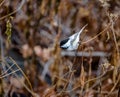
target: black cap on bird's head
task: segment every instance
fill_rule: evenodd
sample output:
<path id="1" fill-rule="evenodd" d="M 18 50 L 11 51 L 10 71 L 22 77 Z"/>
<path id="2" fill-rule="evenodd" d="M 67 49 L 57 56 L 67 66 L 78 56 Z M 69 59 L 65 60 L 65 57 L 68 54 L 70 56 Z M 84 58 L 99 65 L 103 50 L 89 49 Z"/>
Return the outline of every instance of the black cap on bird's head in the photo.
<path id="1" fill-rule="evenodd" d="M 69 41 L 69 38 L 65 39 L 60 42 L 60 47 L 63 49 L 67 49 L 69 47 L 61 47 Z"/>

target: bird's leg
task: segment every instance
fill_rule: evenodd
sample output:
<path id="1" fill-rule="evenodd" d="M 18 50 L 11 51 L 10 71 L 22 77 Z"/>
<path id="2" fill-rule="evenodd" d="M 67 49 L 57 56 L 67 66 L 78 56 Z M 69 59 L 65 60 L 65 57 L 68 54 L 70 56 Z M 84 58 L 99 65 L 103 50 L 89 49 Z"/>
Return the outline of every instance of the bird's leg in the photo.
<path id="1" fill-rule="evenodd" d="M 79 46 L 81 43 L 79 40 L 78 42 Z"/>
<path id="2" fill-rule="evenodd" d="M 77 50 L 75 50 L 75 57 L 77 57 Z"/>

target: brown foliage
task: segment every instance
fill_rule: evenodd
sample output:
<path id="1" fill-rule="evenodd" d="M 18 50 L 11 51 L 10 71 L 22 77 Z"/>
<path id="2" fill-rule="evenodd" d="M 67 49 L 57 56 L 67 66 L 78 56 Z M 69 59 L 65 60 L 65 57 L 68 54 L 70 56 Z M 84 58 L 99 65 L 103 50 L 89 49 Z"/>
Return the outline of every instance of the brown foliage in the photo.
<path id="1" fill-rule="evenodd" d="M 0 96 L 4 94 L 4 95 L 12 97 L 14 95 L 18 95 L 22 97 L 21 95 L 28 97 L 32 96 L 37 97 L 114 97 L 119 97 L 120 91 L 120 34 L 120 0 L 23 0 L 19 1 L 15 0 L 4 0 L 0 2 L 0 45 L 1 54 L 0 59 L 1 59 L 0 70 L 1 74 L 0 79 Z M 85 24 L 89 24 L 83 32 L 80 38 L 82 42 L 78 50 L 73 53 L 61 50 L 59 46 L 59 41 L 67 37 L 80 30 Z M 7 21 L 10 19 L 10 15 L 14 18 L 10 20 L 12 27 L 8 29 L 12 32 L 9 45 L 7 41 L 8 36 L 5 34 Z M 16 65 L 4 57 L 5 56 L 10 56 L 18 63 Z M 23 71 L 25 72 L 26 76 L 22 73 L 20 73 Z M 85 51 L 87 53 L 81 53 Z M 21 72 L 20 67 L 22 70 Z"/>

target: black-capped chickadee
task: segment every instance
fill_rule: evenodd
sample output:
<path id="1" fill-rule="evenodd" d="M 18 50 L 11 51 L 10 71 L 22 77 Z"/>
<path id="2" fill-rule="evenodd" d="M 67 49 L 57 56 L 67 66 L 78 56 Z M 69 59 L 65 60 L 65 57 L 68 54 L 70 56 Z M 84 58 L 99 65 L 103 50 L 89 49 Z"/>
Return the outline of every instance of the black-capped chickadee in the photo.
<path id="1" fill-rule="evenodd" d="M 65 39 L 60 42 L 60 46 L 62 49 L 71 50 L 77 50 L 80 42 L 79 39 L 80 35 L 87 25 L 87 24 L 83 27 L 82 28 L 79 32 L 78 32 L 74 34 L 66 39 Z"/>

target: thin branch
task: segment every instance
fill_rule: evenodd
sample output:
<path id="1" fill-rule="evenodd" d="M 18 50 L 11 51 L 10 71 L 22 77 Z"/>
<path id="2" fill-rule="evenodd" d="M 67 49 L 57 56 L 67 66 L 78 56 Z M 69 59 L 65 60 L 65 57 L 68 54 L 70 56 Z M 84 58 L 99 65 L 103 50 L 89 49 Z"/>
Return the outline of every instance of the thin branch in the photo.
<path id="1" fill-rule="evenodd" d="M 16 77 L 19 82 L 24 86 L 27 91 L 33 95 L 33 97 L 40 97 L 35 93 L 34 93 L 32 89 L 29 89 L 27 85 L 19 80 L 18 79 L 19 78 L 17 74 L 16 75 L 16 71 L 14 74 Z M 26 80 L 27 80 L 28 84 L 30 84 L 30 83 L 27 77 L 21 69 L 14 60 L 10 57 L 8 58 L 12 60 L 12 61 L 18 68 L 22 73 Z M 5 61 L 7 66 L 10 67 L 10 65 Z M 14 71 L 12 68 L 9 70 Z"/>
<path id="2" fill-rule="evenodd" d="M 119 49 L 118 45 L 117 40 L 114 29 L 114 22 L 111 18 L 111 24 L 112 22 L 111 28 L 113 35 L 114 40 L 116 48 L 117 54 L 118 60 L 120 55 L 119 53 Z"/>
<path id="3" fill-rule="evenodd" d="M 109 70 L 105 72 L 101 75 L 97 77 L 87 80 L 84 84 L 85 85 L 90 82 L 96 80 L 100 79 L 101 78 L 108 72 L 114 70 L 112 69 Z M 78 86 L 74 88 L 72 90 L 64 91 L 67 92 L 71 92 L 79 88 L 81 85 L 78 85 Z"/>
<path id="4" fill-rule="evenodd" d="M 3 0 L 0 4 L 0 8 L 2 6 L 5 1 L 6 0 Z"/>
<path id="5" fill-rule="evenodd" d="M 95 36 L 87 41 L 83 42 L 82 43 L 81 45 L 85 44 L 93 40 L 99 36 L 109 28 L 111 24 L 108 24 L 108 25 L 105 29 Z"/>
<path id="6" fill-rule="evenodd" d="M 48 59 L 48 63 L 47 61 L 45 65 L 44 63 L 44 68 L 42 73 L 41 76 L 42 79 L 45 79 L 45 75 L 49 72 L 49 67 L 53 62 L 53 58 L 49 60 Z"/>
<path id="7" fill-rule="evenodd" d="M 0 79 L 1 79 L 10 75 L 15 73 L 16 72 L 20 70 L 21 69 L 16 69 L 18 70 L 15 70 L 5 75 L 1 76 L 0 75 Z"/>
<path id="8" fill-rule="evenodd" d="M 1 32 L 2 34 L 1 29 L 0 27 L 0 43 L 1 53 L 0 57 L 1 55 L 1 60 L 4 60 L 4 53 L 3 40 Z M 1 62 L 3 70 L 6 71 L 5 64 L 4 66 L 3 62 Z"/>
<path id="9" fill-rule="evenodd" d="M 32 91 L 32 86 L 29 80 L 25 74 L 22 70 L 17 64 L 11 57 L 9 57 L 16 66 L 16 67 L 20 69 L 21 72 L 26 79 L 30 86 L 30 87 Z"/>
<path id="10" fill-rule="evenodd" d="M 19 7 L 14 11 L 0 18 L 0 20 L 1 20 L 8 17 L 17 12 L 21 9 L 25 2 L 25 0 L 22 0 Z"/>
<path id="11" fill-rule="evenodd" d="M 10 70 L 14 65 L 13 63 L 7 70 L 0 75 L 1 76 L 2 76 Z"/>
<path id="12" fill-rule="evenodd" d="M 117 85 L 120 81 L 120 73 L 118 77 L 118 78 L 114 85 L 107 96 L 110 97 L 108 96 L 112 93 L 110 92 L 113 92 L 113 89 L 114 91 Z"/>

